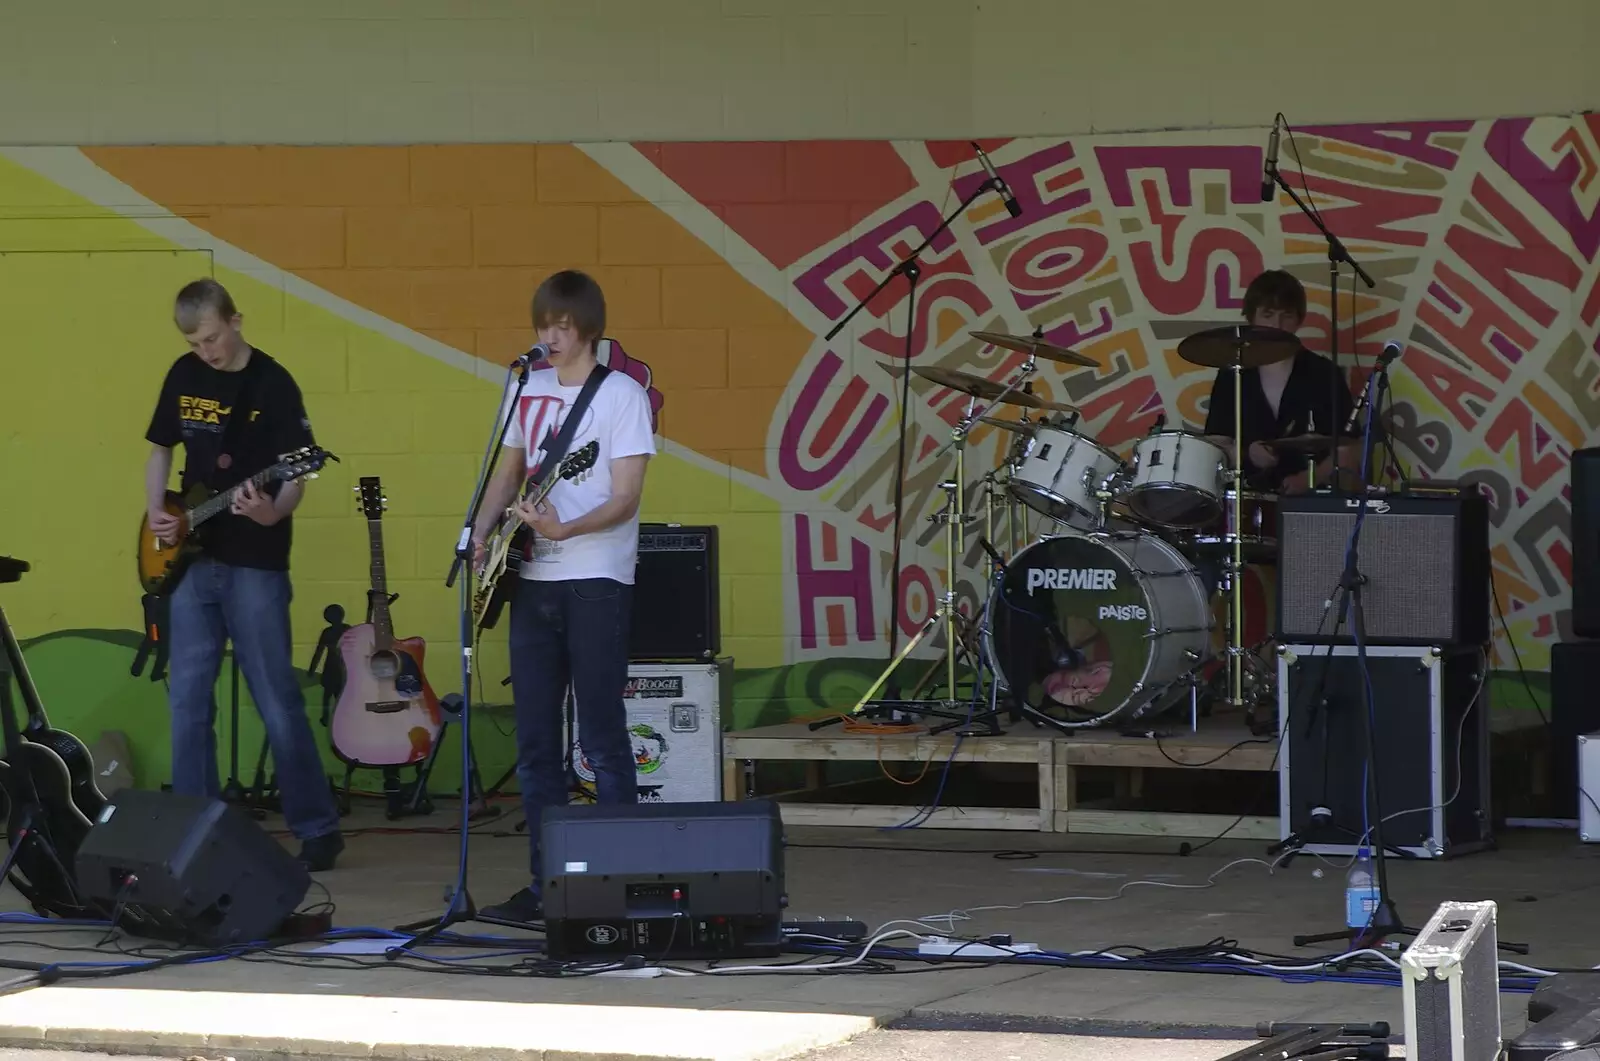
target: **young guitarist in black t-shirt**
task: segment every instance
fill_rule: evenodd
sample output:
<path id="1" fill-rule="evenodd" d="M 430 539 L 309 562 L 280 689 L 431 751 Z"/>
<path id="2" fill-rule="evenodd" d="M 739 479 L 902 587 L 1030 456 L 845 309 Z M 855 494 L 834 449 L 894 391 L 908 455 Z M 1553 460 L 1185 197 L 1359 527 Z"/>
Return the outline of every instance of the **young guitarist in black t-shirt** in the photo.
<path id="1" fill-rule="evenodd" d="M 230 511 L 209 521 L 205 552 L 189 565 L 169 597 L 169 695 L 172 718 L 172 785 L 178 793 L 216 798 L 220 795 L 215 726 L 215 690 L 226 641 L 231 639 L 241 672 L 263 721 L 276 768 L 286 823 L 302 844 L 300 860 L 314 871 L 331 869 L 343 846 L 337 810 L 321 761 L 292 658 L 289 562 L 293 513 L 303 494 L 299 481 L 241 490 Z M 163 506 L 176 445 L 185 447 L 184 489 L 199 483 L 214 491 L 229 489 L 278 461 L 280 455 L 314 443 L 301 392 L 288 370 L 242 337 L 242 320 L 228 291 L 214 280 L 202 279 L 185 286 L 176 297 L 174 320 L 191 348 L 169 368 L 145 438 L 153 445 L 145 474 L 150 531 L 165 538 L 177 530 L 177 521 Z"/>

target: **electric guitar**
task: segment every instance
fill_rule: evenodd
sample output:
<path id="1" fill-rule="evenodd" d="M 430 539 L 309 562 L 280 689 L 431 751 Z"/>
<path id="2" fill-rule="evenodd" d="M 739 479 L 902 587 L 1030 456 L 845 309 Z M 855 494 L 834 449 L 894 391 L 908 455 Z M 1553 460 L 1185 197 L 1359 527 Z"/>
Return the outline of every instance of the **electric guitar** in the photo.
<path id="1" fill-rule="evenodd" d="M 203 485 L 197 484 L 184 494 L 166 491 L 164 509 L 179 520 L 175 541 L 168 543 L 158 538 L 150 528 L 148 512 L 141 519 L 138 553 L 139 579 L 146 593 L 162 597 L 174 590 L 190 564 L 205 551 L 205 533 L 199 528 L 213 517 L 229 511 L 246 483 L 240 484 L 212 495 Z M 258 489 L 273 481 L 287 482 L 315 477 L 328 460 L 339 460 L 336 456 L 318 446 L 308 446 L 284 455 L 280 461 L 250 477 L 246 482 Z"/>
<path id="2" fill-rule="evenodd" d="M 369 621 L 350 628 L 341 637 L 339 646 L 346 677 L 330 721 L 330 741 L 336 754 L 347 763 L 365 766 L 397 767 L 418 764 L 428 757 L 438 740 L 443 724 L 440 705 L 424 673 L 425 640 L 419 637 L 394 638 L 388 595 L 381 519 L 386 503 L 378 477 L 361 477 L 356 492 L 368 524 L 371 580 Z"/>
<path id="3" fill-rule="evenodd" d="M 508 508 L 486 542 L 485 563 L 479 575 L 473 605 L 476 624 L 481 629 L 492 629 L 505 605 L 512 597 L 520 579 L 522 562 L 530 555 L 533 532 L 520 518 L 513 506 Z M 579 479 L 593 468 L 598 454 L 598 441 L 592 441 L 563 458 L 552 475 L 530 493 L 531 477 L 523 484 L 523 497 L 536 505 L 541 504 L 558 481 Z"/>

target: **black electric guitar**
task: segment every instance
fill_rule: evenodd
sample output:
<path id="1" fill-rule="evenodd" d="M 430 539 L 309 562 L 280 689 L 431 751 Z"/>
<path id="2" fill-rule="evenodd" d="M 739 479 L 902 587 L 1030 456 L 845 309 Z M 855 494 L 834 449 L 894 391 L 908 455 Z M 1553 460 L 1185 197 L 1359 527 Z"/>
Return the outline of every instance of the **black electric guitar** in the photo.
<path id="1" fill-rule="evenodd" d="M 11 627 L 0 610 L 0 633 L 6 658 L 0 662 L 0 724 L 4 728 L 6 759 L 0 770 L 0 791 L 4 792 L 8 847 L 22 838 L 12 870 L 25 881 L 13 881 L 40 913 L 64 916 L 106 916 L 79 900 L 74 871 L 77 850 L 109 801 L 98 787 L 91 752 L 79 738 L 50 724 Z M 20 728 L 14 714 L 8 683 L 14 676 L 28 716 Z"/>
<path id="2" fill-rule="evenodd" d="M 165 510 L 179 521 L 174 541 L 158 539 L 150 528 L 148 511 L 141 520 L 137 553 L 139 580 L 146 593 L 158 596 L 167 595 L 174 589 L 193 560 L 205 550 L 205 536 L 201 528 L 208 520 L 230 510 L 235 499 L 247 483 L 258 489 L 271 482 L 286 482 L 315 477 L 328 460 L 339 460 L 335 455 L 318 446 L 308 446 L 287 454 L 278 462 L 229 489 L 213 494 L 197 483 L 184 495 L 168 490 L 164 502 Z"/>
<path id="3" fill-rule="evenodd" d="M 512 598 L 520 579 L 522 562 L 530 555 L 534 532 L 519 518 L 514 506 L 508 508 L 486 542 L 485 563 L 478 576 L 478 587 L 474 597 L 474 614 L 477 626 L 483 629 L 492 628 L 505 604 Z M 587 473 L 594 465 L 598 455 L 598 441 L 591 441 L 562 459 L 554 472 L 535 489 L 531 477 L 524 482 L 522 492 L 524 498 L 536 506 L 541 503 L 558 481 L 576 479 Z"/>

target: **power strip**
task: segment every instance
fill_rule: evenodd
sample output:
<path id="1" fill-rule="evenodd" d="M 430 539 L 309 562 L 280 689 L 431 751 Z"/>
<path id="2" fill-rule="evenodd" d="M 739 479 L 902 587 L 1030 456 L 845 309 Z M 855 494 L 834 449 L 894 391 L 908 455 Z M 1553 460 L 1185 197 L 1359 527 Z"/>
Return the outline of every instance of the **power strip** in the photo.
<path id="1" fill-rule="evenodd" d="M 1035 943 L 970 942 L 939 937 L 933 937 L 918 944 L 918 954 L 929 956 L 950 956 L 980 958 L 998 957 L 1003 958 L 1040 952 L 1040 947 Z M 1009 937 L 991 937 L 992 941 Z"/>

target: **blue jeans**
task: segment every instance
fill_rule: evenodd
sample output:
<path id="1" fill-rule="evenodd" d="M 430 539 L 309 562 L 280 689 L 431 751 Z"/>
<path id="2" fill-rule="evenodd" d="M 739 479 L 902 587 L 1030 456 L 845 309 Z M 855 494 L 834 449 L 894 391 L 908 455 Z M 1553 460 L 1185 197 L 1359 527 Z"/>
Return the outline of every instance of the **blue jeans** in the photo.
<path id="1" fill-rule="evenodd" d="M 543 807 L 567 804 L 570 784 L 564 765 L 563 703 L 570 681 L 582 749 L 595 773 L 598 803 L 625 804 L 637 803 L 637 775 L 623 696 L 627 679 L 632 587 L 607 578 L 564 581 L 522 580 L 511 608 L 509 643 L 517 740 L 517 772 L 530 840 L 530 869 L 535 893 L 540 890 L 540 826 Z"/>
<path id="2" fill-rule="evenodd" d="M 289 607 L 292 591 L 288 573 L 233 566 L 202 557 L 189 568 L 170 598 L 169 694 L 171 709 L 173 790 L 182 794 L 218 798 L 221 790 L 217 755 L 215 690 L 227 639 L 232 641 L 240 672 L 262 719 L 273 758 L 284 816 L 292 834 L 303 840 L 338 832 L 338 812 L 306 711 L 306 705 L 293 662 Z"/>

